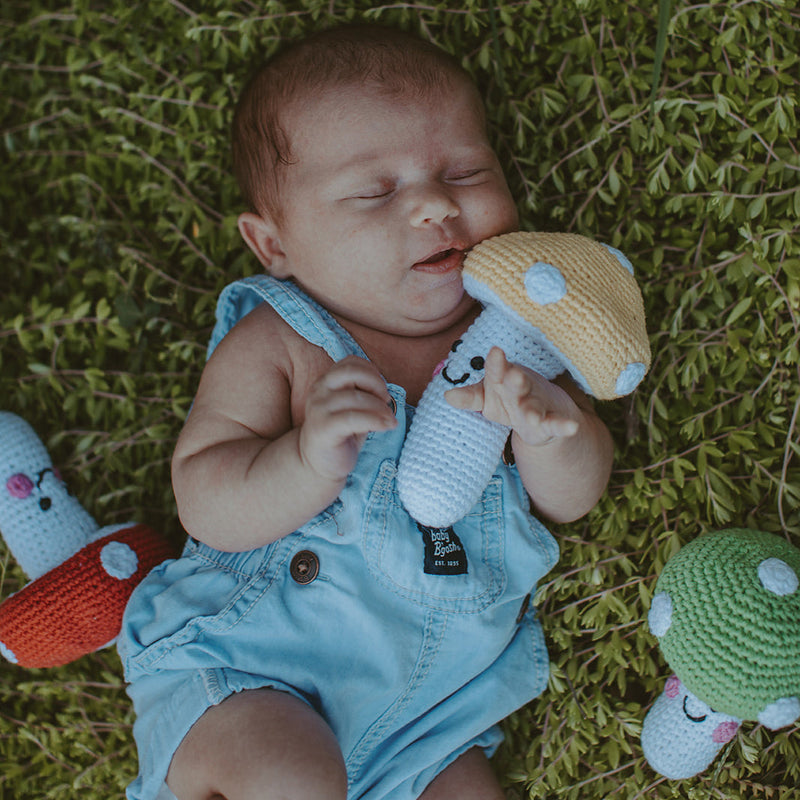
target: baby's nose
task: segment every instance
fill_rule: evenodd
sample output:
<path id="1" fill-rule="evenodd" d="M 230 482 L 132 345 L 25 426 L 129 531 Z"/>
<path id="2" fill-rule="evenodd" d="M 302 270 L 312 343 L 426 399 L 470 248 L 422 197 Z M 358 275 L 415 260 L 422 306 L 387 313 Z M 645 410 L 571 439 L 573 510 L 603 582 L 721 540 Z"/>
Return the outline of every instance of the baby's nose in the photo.
<path id="1" fill-rule="evenodd" d="M 459 207 L 447 192 L 445 187 L 437 185 L 427 185 L 416 192 L 412 202 L 410 219 L 413 226 L 418 227 L 424 227 L 434 224 L 440 224 L 447 219 L 457 217 L 460 212 Z"/>

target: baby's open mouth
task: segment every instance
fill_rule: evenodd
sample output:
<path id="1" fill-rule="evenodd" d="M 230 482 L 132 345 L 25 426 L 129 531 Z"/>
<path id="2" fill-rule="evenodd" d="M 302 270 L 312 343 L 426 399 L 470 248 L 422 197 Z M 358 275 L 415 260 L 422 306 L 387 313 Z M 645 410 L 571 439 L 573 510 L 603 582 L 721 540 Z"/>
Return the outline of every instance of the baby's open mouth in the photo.
<path id="1" fill-rule="evenodd" d="M 433 273 L 444 273 L 461 267 L 465 255 L 463 251 L 453 248 L 449 248 L 433 254 L 427 258 L 415 264 L 414 269 L 418 271 Z"/>

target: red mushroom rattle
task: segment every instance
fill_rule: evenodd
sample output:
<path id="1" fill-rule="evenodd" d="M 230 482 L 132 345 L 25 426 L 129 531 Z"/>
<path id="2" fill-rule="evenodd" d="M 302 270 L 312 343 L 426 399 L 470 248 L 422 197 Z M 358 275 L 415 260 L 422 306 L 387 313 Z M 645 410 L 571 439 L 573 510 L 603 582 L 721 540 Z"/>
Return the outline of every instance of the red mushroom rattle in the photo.
<path id="1" fill-rule="evenodd" d="M 0 412 L 0 530 L 8 547 L 31 582 L 0 604 L 0 652 L 7 660 L 25 667 L 51 667 L 65 664 L 112 643 L 118 635 L 125 606 L 134 588 L 154 566 L 175 555 L 173 546 L 150 528 L 133 523 L 100 527 L 68 491 L 42 442 L 28 423 L 13 413 Z"/>

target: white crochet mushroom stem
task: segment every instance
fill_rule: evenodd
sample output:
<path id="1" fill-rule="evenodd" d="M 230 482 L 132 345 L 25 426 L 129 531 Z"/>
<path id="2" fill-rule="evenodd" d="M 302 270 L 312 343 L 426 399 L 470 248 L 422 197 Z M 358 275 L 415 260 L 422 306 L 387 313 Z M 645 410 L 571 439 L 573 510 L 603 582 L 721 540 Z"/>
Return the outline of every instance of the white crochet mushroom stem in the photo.
<path id="1" fill-rule="evenodd" d="M 524 326 L 500 307 L 487 306 L 457 344 L 442 368 L 430 382 L 421 399 L 402 451 L 398 469 L 398 489 L 401 500 L 411 516 L 424 525 L 440 528 L 448 527 L 466 515 L 479 499 L 497 467 L 509 433 L 509 428 L 490 421 L 477 412 L 454 409 L 444 398 L 445 392 L 458 386 L 468 386 L 482 380 L 484 375 L 482 363 L 493 346 L 501 348 L 510 362 L 521 364 L 551 379 L 564 370 L 558 358 L 533 336 L 530 326 Z"/>
<path id="2" fill-rule="evenodd" d="M 0 412 L 0 528 L 6 544 L 29 579 L 34 580 L 60 564 L 88 543 L 99 537 L 99 529 L 93 518 L 68 491 L 54 466 L 47 450 L 30 425 L 20 417 L 9 412 Z"/>
<path id="3" fill-rule="evenodd" d="M 738 718 L 716 712 L 686 689 L 677 677 L 673 676 L 667 682 L 666 687 L 646 716 L 642 728 L 641 741 L 645 758 L 654 770 L 665 777 L 676 780 L 689 778 L 705 770 L 719 753 L 723 746 L 735 736 L 741 722 Z"/>

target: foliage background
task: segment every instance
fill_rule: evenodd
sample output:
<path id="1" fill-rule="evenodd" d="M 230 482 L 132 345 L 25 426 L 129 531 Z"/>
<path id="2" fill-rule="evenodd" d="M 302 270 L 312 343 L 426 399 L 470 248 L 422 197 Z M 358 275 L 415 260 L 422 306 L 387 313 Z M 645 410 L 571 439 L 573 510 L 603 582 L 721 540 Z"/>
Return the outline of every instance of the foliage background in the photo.
<path id="1" fill-rule="evenodd" d="M 168 458 L 198 378 L 217 294 L 227 280 L 257 269 L 236 238 L 235 216 L 242 207 L 229 172 L 227 129 L 235 94 L 253 59 L 272 52 L 280 41 L 337 21 L 365 18 L 416 29 L 462 57 L 486 93 L 494 137 L 528 228 L 584 232 L 621 248 L 632 259 L 643 286 L 654 353 L 653 370 L 633 399 L 601 406 L 618 446 L 616 469 L 607 495 L 587 520 L 558 530 L 564 556 L 537 596 L 555 664 L 548 692 L 507 721 L 508 740 L 495 760 L 511 798 L 796 798 L 800 775 L 798 727 L 775 734 L 750 724 L 706 775 L 680 784 L 659 779 L 643 762 L 637 738 L 644 712 L 666 677 L 662 659 L 644 624 L 655 576 L 675 549 L 704 531 L 732 524 L 780 532 L 800 543 L 798 319 L 800 312 L 800 160 L 797 143 L 800 16 L 790 0 L 674 3 L 654 106 L 650 105 L 658 8 L 619 0 L 512 0 L 373 4 L 355 0 L 244 1 L 0 0 L 0 245 L 0 406 L 26 417 L 43 436 L 79 498 L 103 525 L 136 518 L 180 539 L 169 483 Z M 116 654 L 108 649 L 62 669 L 35 671 L 0 663 L 0 798 L 120 798 L 136 767 L 129 707 Z M 25 577 L 0 544 L 0 596 L 24 585 Z"/>

